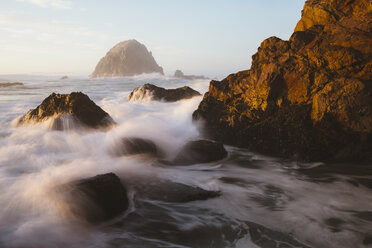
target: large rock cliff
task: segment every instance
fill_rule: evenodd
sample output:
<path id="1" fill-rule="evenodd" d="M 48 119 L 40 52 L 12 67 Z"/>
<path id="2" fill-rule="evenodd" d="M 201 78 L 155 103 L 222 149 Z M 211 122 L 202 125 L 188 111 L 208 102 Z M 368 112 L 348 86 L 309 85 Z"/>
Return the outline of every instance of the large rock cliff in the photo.
<path id="1" fill-rule="evenodd" d="M 91 76 L 92 78 L 99 77 L 109 77 L 132 76 L 147 73 L 158 73 L 163 74 L 163 68 L 158 65 L 151 53 L 147 49 L 144 45 L 135 40 L 128 40 L 119 43 L 116 45 L 100 60 Z"/>
<path id="2" fill-rule="evenodd" d="M 372 76 L 372 3 L 368 0 L 307 0 L 302 16 L 288 42 L 272 36 L 264 41 L 253 56 L 251 69 L 232 74 L 221 81 L 211 81 L 209 88 L 198 108 L 193 115 L 193 119 L 203 119 L 206 135 L 231 144 L 250 148 L 260 152 L 303 160 L 321 160 L 325 161 L 336 160 L 372 160 Z"/>

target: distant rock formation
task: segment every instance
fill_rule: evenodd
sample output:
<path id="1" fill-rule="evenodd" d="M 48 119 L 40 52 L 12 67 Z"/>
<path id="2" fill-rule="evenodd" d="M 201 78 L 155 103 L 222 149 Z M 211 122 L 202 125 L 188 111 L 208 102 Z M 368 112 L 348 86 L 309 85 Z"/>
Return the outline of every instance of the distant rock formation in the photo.
<path id="1" fill-rule="evenodd" d="M 93 128 L 108 127 L 114 124 L 114 122 L 108 113 L 107 113 L 98 106 L 86 95 L 80 92 L 73 92 L 70 94 L 59 94 L 53 93 L 49 96 L 36 108 L 30 111 L 18 120 L 18 125 L 35 122 L 41 122 L 53 117 L 53 122 L 51 128 L 57 130 L 62 130 L 66 128 L 64 121 L 66 120 L 70 120 L 72 125 L 74 124 L 87 126 Z"/>
<path id="2" fill-rule="evenodd" d="M 65 80 L 68 79 L 68 76 L 63 76 L 59 79 L 61 80 Z"/>
<path id="3" fill-rule="evenodd" d="M 253 56 L 251 69 L 233 74 L 221 81 L 211 81 L 208 92 L 193 115 L 194 119 L 205 119 L 205 132 L 209 136 L 227 143 L 250 148 L 260 152 L 303 160 L 342 161 L 372 161 L 372 69 L 372 17 L 370 0 L 307 0 L 301 18 L 288 42 L 272 36 L 264 41 Z"/>
<path id="4" fill-rule="evenodd" d="M 183 88 L 171 89 L 167 89 L 160 87 L 158 87 L 152 84 L 146 84 L 133 90 L 129 96 L 128 100 L 135 100 L 133 101 L 147 99 L 160 101 L 162 100 L 168 102 L 173 102 L 178 101 L 184 99 L 189 99 L 196 96 L 202 95 L 198 92 L 187 86 L 181 87 Z"/>
<path id="5" fill-rule="evenodd" d="M 100 60 L 91 76 L 92 78 L 101 77 L 111 77 L 132 76 L 147 73 L 159 73 L 163 75 L 163 68 L 159 66 L 153 57 L 151 52 L 148 51 L 146 47 L 142 44 L 135 40 L 128 40 L 119 43 L 116 45 Z"/>
<path id="6" fill-rule="evenodd" d="M 8 82 L 4 83 L 0 83 L 0 87 L 5 87 L 3 88 L 7 87 L 18 86 L 23 86 L 24 84 L 20 82 Z"/>
<path id="7" fill-rule="evenodd" d="M 184 73 L 180 70 L 176 70 L 174 74 L 174 77 L 179 78 L 191 80 L 202 79 L 207 79 L 206 77 L 202 76 L 188 75 L 184 75 Z"/>

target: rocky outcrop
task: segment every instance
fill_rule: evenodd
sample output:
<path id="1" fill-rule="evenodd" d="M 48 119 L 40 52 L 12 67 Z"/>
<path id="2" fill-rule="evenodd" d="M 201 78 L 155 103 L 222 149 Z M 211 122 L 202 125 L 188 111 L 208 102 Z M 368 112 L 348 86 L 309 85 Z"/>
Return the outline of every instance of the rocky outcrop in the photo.
<path id="1" fill-rule="evenodd" d="M 207 163 L 217 161 L 222 159 L 227 156 L 227 152 L 224 147 L 222 143 L 215 142 L 207 140 L 197 140 L 195 141 L 191 141 L 187 143 L 182 147 L 180 151 L 176 156 L 170 163 L 174 165 L 188 165 L 200 163 Z"/>
<path id="2" fill-rule="evenodd" d="M 117 176 L 113 173 L 107 173 L 109 174 L 98 175 L 94 177 L 76 181 L 62 187 L 57 190 L 57 193 L 62 194 L 62 203 L 63 209 L 68 210 L 69 213 L 78 218 L 92 223 L 96 223 L 109 220 L 121 214 L 128 209 L 129 203 L 126 190 Z"/>
<path id="3" fill-rule="evenodd" d="M 49 96 L 36 108 L 30 111 L 18 120 L 18 125 L 35 122 L 42 122 L 48 120 L 49 118 L 53 118 L 53 120 L 51 128 L 57 130 L 62 130 L 72 126 L 81 125 L 93 128 L 108 127 L 114 124 L 114 122 L 108 114 L 98 106 L 86 95 L 80 92 L 73 92 L 70 94 L 59 94 L 53 93 Z"/>
<path id="4" fill-rule="evenodd" d="M 372 36 L 372 6 L 368 0 L 307 0 L 301 18 L 288 42 L 272 36 L 264 41 L 253 56 L 251 69 L 233 74 L 221 81 L 211 81 L 209 89 L 194 114 L 192 118 L 204 120 L 206 135 L 231 144 L 250 148 L 260 152 L 305 160 L 351 160 L 355 161 L 372 160 L 372 151 L 368 148 L 372 146 Z"/>
<path id="5" fill-rule="evenodd" d="M 100 60 L 91 76 L 92 78 L 101 77 L 110 77 L 131 76 L 148 73 L 159 73 L 163 75 L 163 68 L 158 65 L 151 53 L 147 49 L 144 45 L 135 40 L 128 40 L 119 43 L 116 45 Z"/>
<path id="6" fill-rule="evenodd" d="M 8 82 L 4 83 L 0 83 L 0 88 L 5 87 L 3 88 L 7 87 L 18 86 L 23 86 L 24 84 L 20 82 Z"/>
<path id="7" fill-rule="evenodd" d="M 129 137 L 131 138 L 122 138 L 112 149 L 111 153 L 116 156 L 134 155 L 139 154 L 147 154 L 152 155 L 157 157 L 162 155 L 161 154 L 161 153 L 154 142 L 150 140 L 146 139 L 139 138 L 133 137 Z"/>
<path id="8" fill-rule="evenodd" d="M 158 87 L 152 84 L 146 84 L 133 90 L 129 96 L 128 100 L 133 100 L 135 101 L 147 99 L 155 100 L 160 101 L 173 102 L 185 99 L 189 99 L 196 96 L 202 95 L 198 92 L 187 86 L 175 89 L 167 89 L 160 87 Z"/>
<path id="9" fill-rule="evenodd" d="M 174 74 L 175 79 L 176 78 L 179 78 L 191 80 L 203 79 L 207 79 L 206 77 L 202 76 L 190 75 L 186 75 L 180 70 L 176 70 Z"/>

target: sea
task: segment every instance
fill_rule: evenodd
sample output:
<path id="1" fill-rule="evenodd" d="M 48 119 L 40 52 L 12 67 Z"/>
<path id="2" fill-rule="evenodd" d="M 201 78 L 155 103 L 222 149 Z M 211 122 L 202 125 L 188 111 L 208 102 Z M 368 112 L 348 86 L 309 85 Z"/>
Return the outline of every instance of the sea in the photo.
<path id="1" fill-rule="evenodd" d="M 307 163 L 259 154 L 247 149 L 225 145 L 229 156 L 221 161 L 185 166 L 159 166 L 155 158 L 142 155 L 114 157 L 111 151 L 121 138 L 136 137 L 151 140 L 170 158 L 176 154 L 186 142 L 203 138 L 200 128 L 201 123 L 192 123 L 192 114 L 197 108 L 203 96 L 171 103 L 145 99 L 141 101 L 128 101 L 128 96 L 133 89 L 147 83 L 167 88 L 175 88 L 187 85 L 203 94 L 208 90 L 209 80 L 186 80 L 153 74 L 130 77 L 93 79 L 75 75 L 61 81 L 61 76 L 11 75 L 0 75 L 0 248 L 126 247 L 130 248 L 151 247 L 165 247 L 184 248 L 188 247 L 213 248 L 237 247 L 292 248 L 296 247 L 353 248 L 372 246 L 372 164 L 328 164 L 321 162 Z M 182 184 L 220 192 L 220 197 L 183 203 L 177 203 L 136 197 L 136 190 L 130 191 L 130 208 L 121 216 L 105 223 L 87 224 L 66 213 L 65 209 L 60 207 L 56 187 L 77 180 L 114 172 L 129 189 L 136 183 L 144 185 L 151 182 L 151 187 L 161 187 L 162 181 Z M 15 125 L 17 119 L 39 105 L 52 92 L 59 93 L 83 92 L 112 117 L 118 125 L 109 130 L 51 130 L 48 122 L 19 126 Z"/>

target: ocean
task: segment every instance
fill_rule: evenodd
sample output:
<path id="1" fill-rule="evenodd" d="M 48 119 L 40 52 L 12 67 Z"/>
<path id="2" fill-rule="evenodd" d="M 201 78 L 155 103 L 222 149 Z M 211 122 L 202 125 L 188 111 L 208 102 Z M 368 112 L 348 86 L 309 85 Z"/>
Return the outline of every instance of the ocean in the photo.
<path id="1" fill-rule="evenodd" d="M 372 244 L 372 165 L 308 163 L 262 155 L 246 149 L 225 145 L 229 157 L 218 162 L 185 166 L 159 166 L 154 158 L 140 155 L 113 157 L 111 151 L 122 137 L 137 137 L 153 140 L 168 158 L 174 156 L 187 141 L 201 139 L 198 124 L 192 122 L 192 116 L 203 96 L 171 103 L 146 100 L 138 102 L 126 101 L 132 89 L 148 83 L 167 88 L 174 88 L 186 85 L 204 94 L 208 90 L 209 80 L 185 80 L 151 74 L 132 77 L 91 79 L 87 77 L 73 77 L 63 80 L 58 76 L 0 75 L 0 247 L 33 248 L 68 247 L 222 247 L 278 247 L 366 247 Z M 151 183 L 151 187 L 160 188 L 163 180 L 221 192 L 219 197 L 203 200 L 179 203 L 137 198 L 135 189 L 130 191 L 131 207 L 125 214 L 109 222 L 93 225 L 82 223 L 66 213 L 60 206 L 55 188 L 68 182 L 110 172 L 116 173 L 130 190 L 132 186 Z M 119 124 L 107 131 L 89 131 L 73 130 L 57 131 L 49 129 L 48 122 L 17 127 L 14 120 L 37 106 L 51 93 L 68 93 L 80 91 L 86 94 Z"/>

